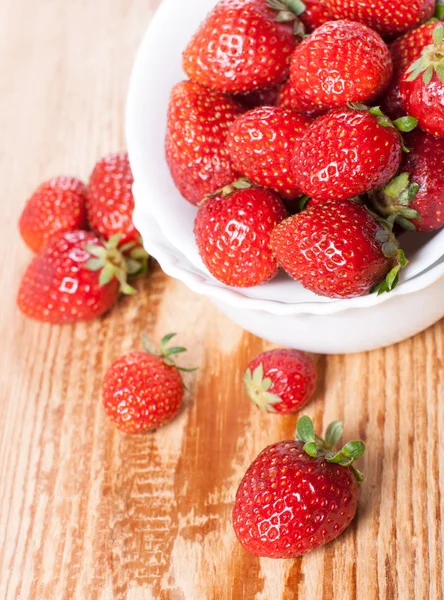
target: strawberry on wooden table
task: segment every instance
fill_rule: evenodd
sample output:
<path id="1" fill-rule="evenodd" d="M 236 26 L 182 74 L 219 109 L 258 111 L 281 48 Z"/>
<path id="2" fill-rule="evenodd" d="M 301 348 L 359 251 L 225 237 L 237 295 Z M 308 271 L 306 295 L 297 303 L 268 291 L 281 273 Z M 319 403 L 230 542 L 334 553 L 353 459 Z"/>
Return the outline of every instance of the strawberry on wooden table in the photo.
<path id="1" fill-rule="evenodd" d="M 358 503 L 358 488 L 363 479 L 362 473 L 353 467 L 353 462 L 363 455 L 366 446 L 360 441 L 349 442 L 338 452 L 333 449 L 341 437 L 343 429 L 341 421 L 334 422 L 327 428 L 325 440 L 316 435 L 312 421 L 309 417 L 302 417 L 297 423 L 297 440 L 282 441 L 265 448 L 249 467 L 238 488 L 233 509 L 233 527 L 238 540 L 244 549 L 256 556 L 274 558 L 291 558 L 300 556 L 330 542 L 343 533 L 355 516 Z"/>
<path id="2" fill-rule="evenodd" d="M 76 178 L 65 176 L 60 176 L 51 179 L 39 186 L 27 202 L 20 218 L 19 225 L 21 236 L 29 248 L 36 252 L 40 251 L 44 244 L 53 237 L 62 233 L 86 228 L 87 223 L 85 203 L 86 195 L 86 187 L 83 182 Z"/>

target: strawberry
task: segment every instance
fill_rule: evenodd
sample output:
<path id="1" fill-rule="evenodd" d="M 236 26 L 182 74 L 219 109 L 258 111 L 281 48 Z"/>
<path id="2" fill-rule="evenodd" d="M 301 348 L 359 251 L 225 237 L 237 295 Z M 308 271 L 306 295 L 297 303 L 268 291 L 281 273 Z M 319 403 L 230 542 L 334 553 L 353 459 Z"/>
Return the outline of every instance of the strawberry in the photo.
<path id="1" fill-rule="evenodd" d="M 207 195 L 232 182 L 237 175 L 232 165 L 225 145 L 229 127 L 242 112 L 242 108 L 233 100 L 217 92 L 212 92 L 193 82 L 186 81 L 176 85 L 172 91 L 168 111 L 168 119 L 166 139 L 166 156 L 170 171 L 176 186 L 184 197 L 193 204 L 197 204 Z"/>
<path id="2" fill-rule="evenodd" d="M 312 33 L 317 28 L 325 23 L 334 19 L 333 15 L 328 6 L 328 0 L 303 0 L 306 8 L 299 16 L 299 18 L 302 22 L 307 33 Z"/>
<path id="3" fill-rule="evenodd" d="M 133 177 L 127 153 L 114 153 L 106 156 L 96 163 L 89 181 L 86 202 L 89 222 L 92 230 L 107 240 L 120 233 L 122 244 L 139 240 L 140 236 L 133 224 L 132 218 L 134 207 L 134 200 L 132 191 Z"/>
<path id="4" fill-rule="evenodd" d="M 40 251 L 44 244 L 56 235 L 63 233 L 85 228 L 87 224 L 85 207 L 86 187 L 79 179 L 71 177 L 62 176 L 51 179 L 39 186 L 27 202 L 20 218 L 19 225 L 21 236 L 29 248 L 35 252 Z"/>
<path id="5" fill-rule="evenodd" d="M 104 407 L 107 414 L 120 430 L 131 434 L 148 432 L 166 424 L 172 420 L 180 411 L 184 394 L 184 387 L 180 371 L 191 371 L 195 369 L 185 369 L 174 364 L 172 356 L 186 351 L 184 347 L 167 347 L 168 343 L 176 334 L 170 334 L 162 338 L 159 351 L 155 349 L 147 336 L 143 336 L 145 352 L 134 352 L 124 356 L 114 362 L 107 372 L 103 381 L 102 392 Z"/>
<path id="6" fill-rule="evenodd" d="M 304 9 L 304 4 L 299 0 L 221 0 L 203 22 L 185 50 L 183 57 L 183 68 L 190 79 L 209 88 L 227 93 L 238 94 L 271 87 L 284 82 L 288 76 L 290 59 L 298 39 L 294 33 L 302 33 L 302 25 L 297 17 Z"/>
<path id="7" fill-rule="evenodd" d="M 28 267 L 21 281 L 17 300 L 20 310 L 27 316 L 40 321 L 56 324 L 62 324 L 94 319 L 108 311 L 117 300 L 119 291 L 125 294 L 132 294 L 136 292 L 126 281 L 127 275 L 134 275 L 142 270 L 146 259 L 146 253 L 134 243 L 130 243 L 117 249 L 121 237 L 115 236 L 105 243 L 92 233 L 83 231 L 75 231 L 62 234 L 48 242 L 40 253 L 36 255 Z"/>
<path id="8" fill-rule="evenodd" d="M 305 99 L 292 85 L 290 81 L 287 81 L 282 88 L 277 103 L 280 108 L 290 109 L 300 114 L 304 114 L 309 117 L 315 117 L 325 113 L 327 111 L 314 105 L 309 101 Z"/>
<path id="9" fill-rule="evenodd" d="M 276 106 L 281 90 L 282 86 L 280 85 L 269 89 L 263 90 L 259 90 L 246 94 L 233 95 L 233 99 L 241 105 L 246 110 L 250 110 L 262 106 Z"/>
<path id="10" fill-rule="evenodd" d="M 368 110 L 358 104 L 357 109 L 338 109 L 318 118 L 307 130 L 295 149 L 293 161 L 293 172 L 296 184 L 305 194 L 320 200 L 340 200 L 350 198 L 380 187 L 389 181 L 398 171 L 402 156 L 402 139 L 395 126 L 407 131 L 416 125 L 415 119 L 403 118 L 393 123 L 376 108 Z"/>
<path id="11" fill-rule="evenodd" d="M 245 288 L 252 287 L 271 280 L 278 272 L 278 266 L 270 248 L 270 235 L 275 226 L 288 215 L 280 198 L 271 191 L 252 187 L 244 180 L 240 180 L 203 202 L 196 216 L 194 231 L 197 245 L 203 262 L 214 277 L 226 285 Z"/>
<path id="12" fill-rule="evenodd" d="M 295 147 L 310 123 L 307 117 L 299 115 L 295 112 L 275 107 L 261 107 L 246 113 L 237 119 L 231 127 L 227 139 L 227 143 L 231 159 L 236 170 L 257 184 L 274 190 L 283 197 L 291 199 L 299 197 L 301 193 L 295 184 L 292 172 L 292 158 Z"/>
<path id="13" fill-rule="evenodd" d="M 379 292 L 390 291 L 397 285 L 400 268 L 406 264 L 405 255 L 398 248 L 396 240 L 389 227 L 378 221 L 365 207 L 350 201 L 329 201 L 324 204 L 310 206 L 300 214 L 290 217 L 277 226 L 272 234 L 271 245 L 278 262 L 288 274 L 314 293 L 331 298 L 351 298 L 361 296 L 376 288 Z"/>
<path id="14" fill-rule="evenodd" d="M 267 412 L 285 414 L 296 412 L 307 404 L 315 392 L 317 381 L 317 372 L 314 363 L 308 356 L 297 350 L 277 349 L 259 354 L 249 365 L 244 377 L 245 390 L 253 402 L 262 410 Z"/>
<path id="15" fill-rule="evenodd" d="M 273 558 L 292 558 L 302 555 L 328 543 L 338 537 L 348 526 L 355 516 L 358 502 L 358 487 L 363 480 L 362 474 L 353 467 L 353 462 L 363 455 L 366 446 L 360 441 L 349 442 L 338 453 L 333 449 L 342 435 L 343 427 L 340 421 L 333 422 L 327 429 L 325 440 L 315 434 L 313 423 L 309 417 L 302 417 L 297 424 L 297 441 L 289 440 L 276 443 L 264 449 L 249 467 L 238 488 L 233 509 L 233 527 L 238 540 L 244 549 L 257 556 Z"/>
<path id="16" fill-rule="evenodd" d="M 373 0 L 369 2 L 358 0 L 327 0 L 328 5 L 336 19 L 350 19 L 364 24 L 379 32 L 384 37 L 396 37 L 416 27 L 433 16 L 435 8 L 435 0 Z"/>
<path id="17" fill-rule="evenodd" d="M 444 137 L 444 26 L 440 24 L 433 29 L 433 44 L 425 47 L 420 57 L 407 68 L 401 80 L 400 89 L 404 106 L 408 113 L 417 118 L 421 129 L 435 136 Z"/>
<path id="18" fill-rule="evenodd" d="M 345 107 L 350 102 L 370 102 L 379 96 L 389 84 L 392 74 L 392 65 L 391 56 L 387 46 L 376 32 L 362 24 L 346 20 L 327 22 L 317 29 L 296 48 L 292 59 L 290 81 L 295 90 L 312 104 L 321 108 Z"/>
<path id="19" fill-rule="evenodd" d="M 402 116 L 404 112 L 400 90 L 400 84 L 402 76 L 406 68 L 415 60 L 420 57 L 423 48 L 431 43 L 433 31 L 436 26 L 436 22 L 431 22 L 422 25 L 416 29 L 407 33 L 390 44 L 389 47 L 392 57 L 393 67 L 393 77 L 390 85 L 383 99 L 383 109 L 390 117 L 395 118 Z"/>

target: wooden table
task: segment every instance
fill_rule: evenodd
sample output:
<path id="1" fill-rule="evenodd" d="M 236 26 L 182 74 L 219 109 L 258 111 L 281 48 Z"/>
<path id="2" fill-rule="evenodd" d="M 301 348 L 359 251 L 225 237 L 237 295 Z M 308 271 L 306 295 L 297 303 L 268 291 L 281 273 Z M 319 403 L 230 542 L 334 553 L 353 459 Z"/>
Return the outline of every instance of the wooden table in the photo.
<path id="1" fill-rule="evenodd" d="M 15 224 L 26 197 L 41 180 L 61 172 L 87 177 L 95 160 L 104 153 L 124 147 L 123 109 L 130 70 L 136 48 L 157 4 L 157 0 L 2 0 L 0 7 L 0 53 L 2 60 L 0 107 L 2 205 L 0 338 L 2 345 L 0 368 L 0 600 L 45 600 L 78 599 L 301 600 L 443 599 L 444 429 L 444 323 L 439 324 L 414 339 L 385 350 L 352 356 L 317 357 L 322 382 L 316 399 L 307 409 L 319 428 L 335 418 L 344 418 L 347 437 L 361 436 L 369 446 L 361 465 L 368 478 L 362 489 L 358 519 L 340 540 L 300 560 L 276 561 L 253 558 L 239 547 L 232 531 L 230 516 L 235 490 L 248 464 L 266 445 L 292 436 L 296 417 L 264 416 L 254 409 L 242 392 L 241 376 L 249 359 L 268 345 L 227 321 L 210 303 L 161 273 L 158 267 L 139 287 L 139 296 L 125 300 L 108 316 L 93 323 L 61 328 L 40 325 L 22 318 L 14 304 L 18 280 L 30 256 L 19 238 Z M 105 418 L 100 399 L 101 378 L 113 359 L 138 346 L 142 330 L 158 338 L 165 332 L 178 331 L 179 341 L 188 347 L 187 365 L 199 365 L 199 371 L 187 379 L 190 390 L 183 413 L 174 423 L 152 435 L 131 437 L 120 434 Z"/>

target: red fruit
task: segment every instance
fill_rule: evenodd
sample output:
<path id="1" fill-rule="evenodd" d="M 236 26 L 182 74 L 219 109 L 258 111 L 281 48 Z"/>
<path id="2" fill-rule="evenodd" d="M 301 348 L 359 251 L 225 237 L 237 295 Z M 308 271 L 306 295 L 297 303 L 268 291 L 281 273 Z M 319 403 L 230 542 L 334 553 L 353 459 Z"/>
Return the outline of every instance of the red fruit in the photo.
<path id="1" fill-rule="evenodd" d="M 389 47 L 392 57 L 393 67 L 393 77 L 390 85 L 383 99 L 383 107 L 385 111 L 390 117 L 395 118 L 401 117 L 404 113 L 400 89 L 400 82 L 405 69 L 415 60 L 420 57 L 422 49 L 433 41 L 432 36 L 433 31 L 436 26 L 436 22 L 433 22 L 425 24 L 401 37 L 390 44 Z"/>
<path id="2" fill-rule="evenodd" d="M 308 129 L 295 149 L 293 164 L 293 171 L 296 183 L 303 193 L 319 200 L 337 200 L 348 199 L 384 185 L 397 173 L 402 157 L 402 141 L 398 132 L 386 118 L 376 116 L 365 110 L 336 110 L 318 118 Z"/>
<path id="3" fill-rule="evenodd" d="M 307 33 L 310 33 L 325 23 L 334 19 L 333 15 L 328 6 L 328 0 L 304 0 L 304 4 L 306 5 L 306 9 L 299 17 L 303 24 Z"/>
<path id="4" fill-rule="evenodd" d="M 80 180 L 72 177 L 61 176 L 52 179 L 40 185 L 27 202 L 20 218 L 19 225 L 21 236 L 31 250 L 38 252 L 48 240 L 61 233 L 82 229 L 86 227 L 86 212 L 85 205 L 86 187 Z"/>
<path id="5" fill-rule="evenodd" d="M 279 85 L 267 90 L 260 90 L 245 94 L 240 94 L 233 96 L 233 99 L 241 105 L 246 110 L 251 110 L 258 107 L 265 106 L 276 106 L 282 86 Z"/>
<path id="6" fill-rule="evenodd" d="M 307 404 L 315 392 L 317 381 L 317 373 L 315 365 L 308 356 L 296 350 L 278 349 L 262 353 L 251 361 L 244 377 L 245 389 L 250 398 L 261 410 L 274 413 L 286 414 L 296 412 Z"/>
<path id="7" fill-rule="evenodd" d="M 295 183 L 292 171 L 292 158 L 295 147 L 310 123 L 309 119 L 294 112 L 275 107 L 262 107 L 251 111 L 238 118 L 231 127 L 227 139 L 227 143 L 231 159 L 236 170 L 257 184 L 272 189 L 285 198 L 298 198 L 301 194 Z"/>
<path id="8" fill-rule="evenodd" d="M 361 296 L 369 292 L 387 276 L 386 285 L 381 284 L 380 291 L 390 291 L 396 284 L 400 267 L 405 265 L 405 258 L 397 246 L 396 239 L 391 232 L 375 219 L 366 208 L 350 201 L 331 201 L 324 204 L 311 206 L 302 212 L 287 219 L 276 227 L 271 238 L 271 245 L 278 262 L 288 274 L 314 293 L 331 298 L 351 298 Z M 399 262 L 396 266 L 397 255 Z"/>
<path id="9" fill-rule="evenodd" d="M 127 433 L 142 433 L 153 430 L 168 423 L 177 415 L 181 408 L 184 392 L 184 388 L 180 371 L 189 371 L 193 369 L 184 369 L 176 366 L 171 358 L 175 354 L 186 351 L 185 349 L 175 347 L 168 349 L 166 345 L 175 334 L 169 334 L 162 339 L 159 353 L 154 350 L 149 340 L 145 336 L 146 352 L 135 352 L 118 359 L 109 369 L 105 377 L 102 389 L 103 401 L 106 413 L 119 429 Z"/>
<path id="10" fill-rule="evenodd" d="M 370 102 L 379 96 L 386 88 L 392 76 L 392 64 L 390 52 L 378 34 L 364 25 L 351 21 L 343 20 L 329 22 L 318 28 L 296 48 L 292 59 L 290 81 L 295 90 L 312 104 L 321 108 L 344 107 L 351 102 Z"/>
<path id="11" fill-rule="evenodd" d="M 293 558 L 304 554 L 328 543 L 339 536 L 349 525 L 356 513 L 358 500 L 358 486 L 363 480 L 362 474 L 350 465 L 366 451 L 363 442 L 351 442 L 337 453 L 332 449 L 342 435 L 342 422 L 333 422 L 327 430 L 325 442 L 315 434 L 313 424 L 307 416 L 298 421 L 297 432 L 301 441 L 288 440 L 269 446 L 261 452 L 246 472 L 237 491 L 233 512 L 233 527 L 238 540 L 246 550 L 257 556 L 273 558 Z"/>
<path id="12" fill-rule="evenodd" d="M 289 109 L 293 110 L 299 114 L 304 114 L 309 117 L 314 117 L 319 116 L 325 112 L 325 110 L 315 106 L 311 102 L 307 100 L 292 86 L 290 80 L 283 85 L 280 93 L 277 104 L 280 108 Z"/>
<path id="13" fill-rule="evenodd" d="M 201 205 L 196 216 L 194 231 L 198 248 L 203 262 L 214 277 L 226 285 L 245 288 L 252 287 L 271 280 L 279 270 L 270 247 L 270 236 L 275 226 L 288 215 L 280 198 L 270 191 L 260 188 L 241 189 L 233 192 L 234 187 L 229 187 L 222 192 L 229 195 L 225 197 L 221 194 L 207 200 Z M 239 185 L 237 181 L 234 186 Z"/>
<path id="14" fill-rule="evenodd" d="M 25 315 L 39 321 L 61 324 L 93 319 L 108 311 L 117 300 L 120 281 L 120 291 L 129 295 L 136 291 L 126 283 L 126 274 L 135 274 L 142 269 L 142 263 L 138 264 L 137 259 L 144 260 L 142 248 L 125 248 L 129 256 L 124 256 L 117 248 L 120 239 L 116 235 L 107 245 L 93 234 L 85 231 L 68 232 L 49 241 L 40 253 L 32 260 L 25 273 L 20 285 L 17 302 L 20 309 Z"/>
<path id="15" fill-rule="evenodd" d="M 435 0 L 374 0 L 370 2 L 359 0 L 327 0 L 328 5 L 334 16 L 339 19 L 349 19 L 363 23 L 379 32 L 383 37 L 396 37 L 416 27 L 433 16 L 435 8 Z"/>
<path id="16" fill-rule="evenodd" d="M 193 204 L 197 204 L 207 195 L 232 182 L 237 176 L 231 163 L 226 145 L 226 139 L 229 128 L 236 118 L 243 112 L 240 106 L 230 98 L 222 94 L 210 91 L 195 83 L 186 81 L 176 85 L 172 91 L 169 104 L 166 140 L 166 159 L 175 184 L 183 196 Z"/>
<path id="17" fill-rule="evenodd" d="M 290 5 L 299 4 L 298 2 L 281 2 L 282 8 L 270 9 L 267 0 L 221 0 L 206 18 L 188 45 L 183 56 L 183 68 L 190 79 L 209 88 L 228 93 L 237 94 L 272 87 L 287 80 L 291 55 L 299 38 L 295 36 L 292 25 L 299 22 Z M 277 22 L 281 14 L 290 22 Z M 304 10 L 301 2 L 299 10 Z"/>
<path id="18" fill-rule="evenodd" d="M 417 118 L 421 129 L 435 136 L 444 137 L 444 26 L 440 24 L 435 27 L 433 34 L 434 43 L 424 48 L 420 58 L 411 64 L 402 77 L 400 87 L 401 95 L 405 109 L 411 115 Z"/>
<path id="19" fill-rule="evenodd" d="M 96 163 L 89 181 L 86 202 L 89 222 L 92 230 L 101 235 L 104 239 L 108 240 L 115 235 L 120 234 L 122 244 L 133 241 L 139 241 L 140 235 L 134 226 L 132 219 L 134 207 L 134 200 L 132 192 L 133 178 L 127 152 L 108 154 Z"/>

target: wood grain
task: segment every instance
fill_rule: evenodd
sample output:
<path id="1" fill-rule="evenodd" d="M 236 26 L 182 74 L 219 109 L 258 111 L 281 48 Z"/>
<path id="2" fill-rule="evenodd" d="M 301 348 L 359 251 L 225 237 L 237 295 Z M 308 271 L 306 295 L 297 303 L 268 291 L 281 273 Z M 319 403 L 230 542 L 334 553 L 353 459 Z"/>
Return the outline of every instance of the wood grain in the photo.
<path id="1" fill-rule="evenodd" d="M 125 300 L 108 316 L 94 323 L 61 328 L 35 324 L 19 316 L 14 299 L 18 278 L 30 257 L 17 235 L 16 222 L 25 198 L 42 179 L 63 172 L 86 177 L 98 156 L 123 147 L 123 107 L 133 55 L 158 1 L 153 0 L 0 1 L 0 108 L 2 201 L 0 338 L 2 342 L 0 373 L 0 598 L 6 600 L 149 600 L 293 600 L 443 599 L 444 429 L 444 327 L 442 323 L 398 346 L 364 355 L 317 357 L 322 382 L 316 399 L 307 409 L 319 428 L 336 417 L 345 419 L 347 437 L 361 436 L 369 446 L 361 465 L 368 478 L 361 492 L 358 518 L 340 540 L 302 559 L 287 561 L 260 560 L 245 553 L 237 544 L 229 521 L 234 493 L 246 467 L 265 445 L 292 436 L 296 418 L 259 415 L 242 394 L 241 375 L 249 359 L 268 345 L 227 321 L 207 300 L 192 293 L 157 270 L 139 286 L 139 296 Z M 185 362 L 201 368 L 187 379 L 190 390 L 184 411 L 175 422 L 152 435 L 131 437 L 119 434 L 105 418 L 100 399 L 101 379 L 109 363 L 124 352 L 138 347 L 140 333 L 145 330 L 156 337 L 175 329 L 190 351 Z"/>

